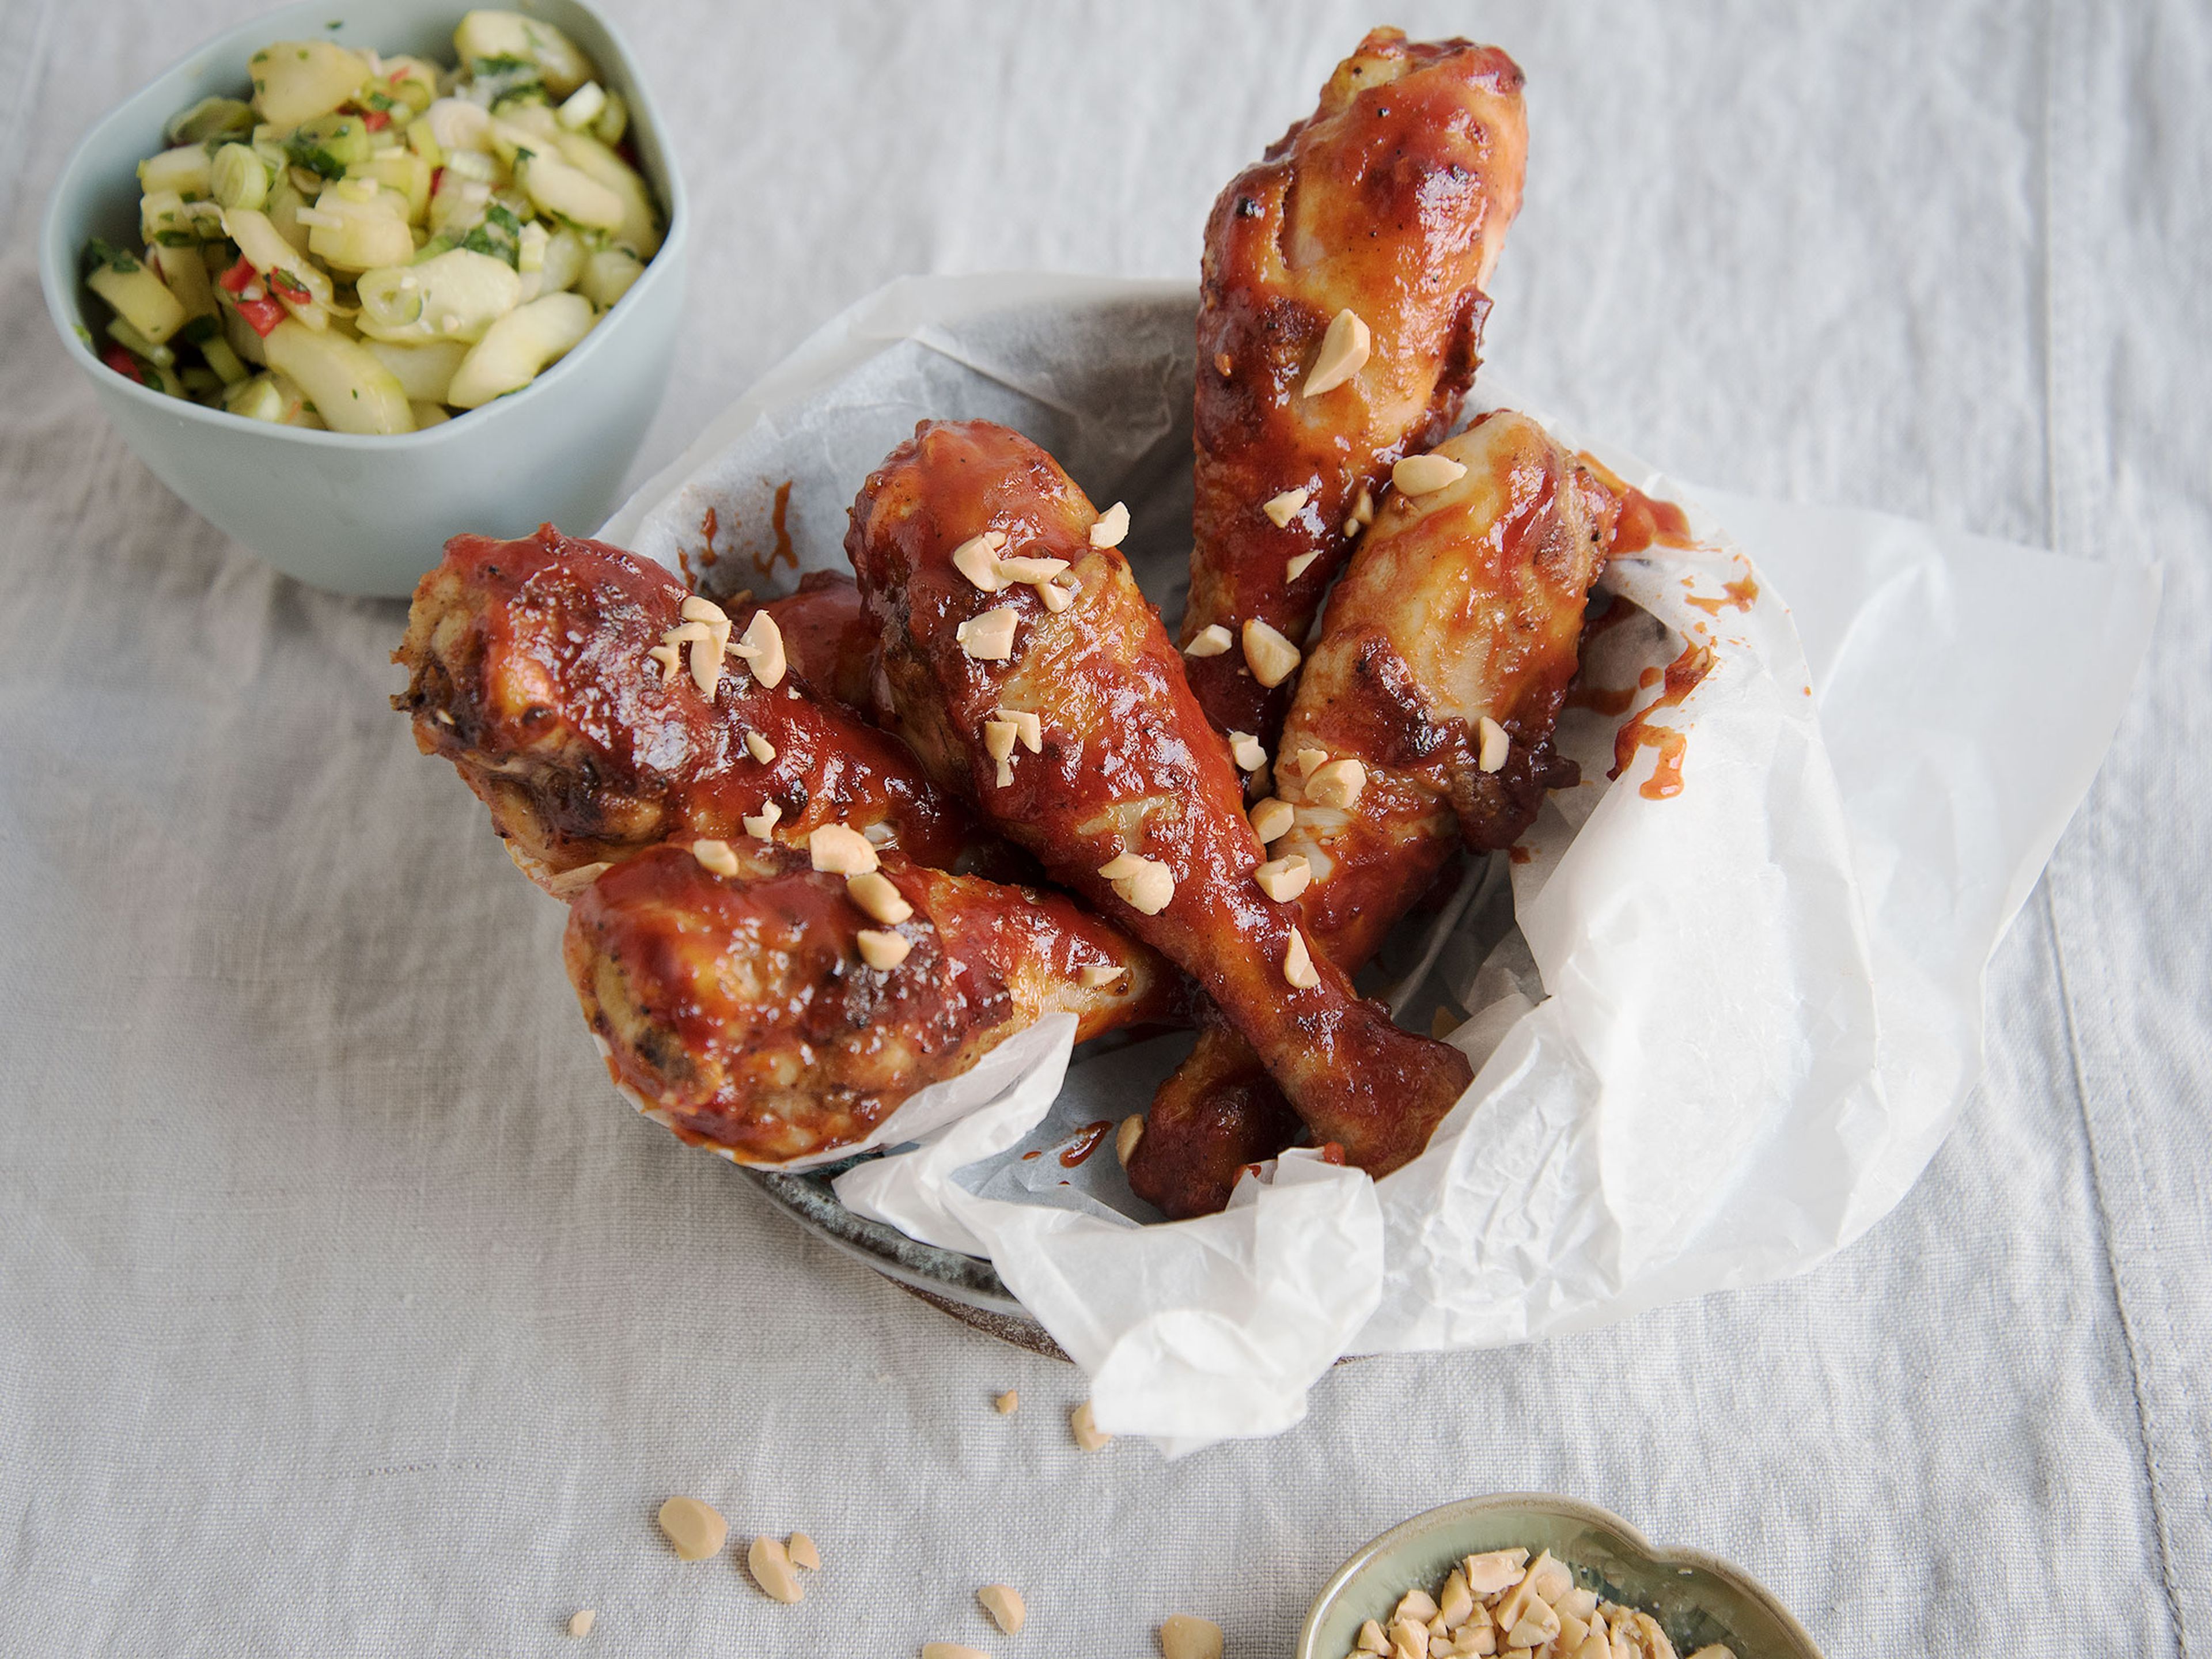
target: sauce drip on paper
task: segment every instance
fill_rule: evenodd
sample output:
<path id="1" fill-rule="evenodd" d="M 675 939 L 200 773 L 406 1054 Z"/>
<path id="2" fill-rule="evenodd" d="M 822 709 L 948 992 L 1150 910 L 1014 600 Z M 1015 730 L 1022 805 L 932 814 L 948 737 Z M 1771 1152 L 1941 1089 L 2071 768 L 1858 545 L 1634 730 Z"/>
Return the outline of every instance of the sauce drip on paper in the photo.
<path id="1" fill-rule="evenodd" d="M 1062 1166 L 1072 1169 L 1079 1166 L 1091 1157 L 1115 1126 L 1112 1120 L 1099 1120 L 1086 1125 L 1074 1138 L 1061 1153 L 1059 1160 Z"/>
<path id="2" fill-rule="evenodd" d="M 1662 799 L 1679 794 L 1682 788 L 1681 768 L 1687 735 L 1680 731 L 1648 726 L 1648 717 L 1662 708 L 1678 708 L 1712 668 L 1715 659 L 1710 647 L 1692 643 L 1664 670 L 1664 689 L 1657 697 L 1623 724 L 1615 737 L 1614 763 L 1607 776 L 1617 779 L 1631 763 L 1638 747 L 1654 747 L 1659 754 L 1652 775 L 1640 787 L 1639 793 L 1647 799 Z"/>

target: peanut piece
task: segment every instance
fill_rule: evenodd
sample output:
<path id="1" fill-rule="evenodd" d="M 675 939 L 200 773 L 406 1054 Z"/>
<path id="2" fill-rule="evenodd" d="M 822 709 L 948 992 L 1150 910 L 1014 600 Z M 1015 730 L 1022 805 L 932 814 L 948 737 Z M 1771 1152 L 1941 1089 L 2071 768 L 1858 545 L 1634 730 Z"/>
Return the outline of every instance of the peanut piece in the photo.
<path id="1" fill-rule="evenodd" d="M 787 1604 L 794 1604 L 803 1600 L 805 1592 L 797 1578 L 783 1545 L 775 1539 L 765 1535 L 754 1538 L 747 1552 L 747 1567 L 758 1587 L 773 1600 Z"/>
<path id="2" fill-rule="evenodd" d="M 573 1638 L 580 1638 L 589 1634 L 597 1621 L 595 1609 L 586 1608 L 578 1610 L 572 1614 L 566 1626 L 567 1633 Z"/>
<path id="3" fill-rule="evenodd" d="M 1405 457 L 1393 467 L 1392 482 L 1401 494 L 1410 496 L 1429 494 L 1443 489 L 1466 475 L 1466 465 L 1443 455 L 1431 453 Z"/>
<path id="4" fill-rule="evenodd" d="M 793 1565 L 811 1571 L 820 1570 L 821 1563 L 818 1550 L 809 1535 L 802 1532 L 795 1532 L 790 1534 L 786 1545 L 786 1556 Z"/>
<path id="5" fill-rule="evenodd" d="M 1095 1451 L 1109 1444 L 1113 1437 L 1098 1429 L 1091 1401 L 1085 1401 L 1073 1410 L 1070 1417 L 1071 1431 L 1078 1445 L 1086 1451 Z"/>
<path id="6" fill-rule="evenodd" d="M 1307 888 L 1311 878 L 1310 864 L 1304 856 L 1294 854 L 1258 865 L 1253 872 L 1255 882 L 1270 898 L 1281 903 L 1295 898 Z"/>
<path id="7" fill-rule="evenodd" d="M 859 832 L 842 824 L 822 824 L 810 832 L 808 844 L 813 870 L 850 876 L 876 870 L 880 863 L 873 846 Z"/>
<path id="8" fill-rule="evenodd" d="M 691 851 L 698 863 L 711 872 L 724 877 L 733 877 L 738 872 L 739 864 L 734 853 L 726 842 L 717 839 L 700 839 L 691 842 Z"/>
<path id="9" fill-rule="evenodd" d="M 1011 1636 L 1018 1634 L 1025 1623 L 1025 1604 L 1019 1592 L 1009 1584 L 987 1584 L 977 1590 L 978 1600 L 1002 1632 Z"/>
<path id="10" fill-rule="evenodd" d="M 1097 548 L 1116 548 L 1126 537 L 1129 527 L 1129 513 L 1125 504 L 1117 501 L 1108 507 L 1089 530 L 1090 544 Z"/>
<path id="11" fill-rule="evenodd" d="M 1006 661 L 1012 659 L 1018 614 L 1012 606 L 1003 606 L 963 622 L 956 630 L 956 640 L 969 659 L 981 661 Z"/>
<path id="12" fill-rule="evenodd" d="M 903 935 L 890 932 L 863 929 L 855 934 L 856 945 L 865 963 L 871 968 L 888 972 L 900 966 L 911 952 L 912 942 Z"/>
<path id="13" fill-rule="evenodd" d="M 1249 822 L 1257 838 L 1265 845 L 1274 842 L 1288 832 L 1295 822 L 1295 812 L 1289 804 L 1279 799 L 1271 797 L 1255 803 L 1249 814 Z"/>
<path id="14" fill-rule="evenodd" d="M 1184 655 L 1194 658 L 1208 658 L 1224 654 L 1230 649 L 1233 642 L 1232 637 L 1225 627 L 1217 623 L 1208 625 L 1199 632 L 1183 649 Z"/>
<path id="15" fill-rule="evenodd" d="M 1328 763 L 1315 769 L 1306 780 L 1306 796 L 1315 805 L 1345 811 L 1355 805 L 1364 789 L 1366 780 L 1364 765 L 1355 758 L 1346 758 Z"/>
<path id="16" fill-rule="evenodd" d="M 848 878 L 848 894 L 856 906 L 873 920 L 890 927 L 910 919 L 914 908 L 896 887 L 880 871 L 867 871 Z"/>
<path id="17" fill-rule="evenodd" d="M 690 1497 L 678 1496 L 667 1498 L 658 1510 L 657 1522 L 681 1561 L 703 1560 L 719 1553 L 726 1539 L 727 1524 L 724 1517 L 708 1504 Z"/>
<path id="18" fill-rule="evenodd" d="M 1121 1121 L 1116 1130 L 1115 1148 L 1118 1161 L 1125 1170 L 1141 1140 L 1145 1127 L 1145 1118 L 1140 1115 L 1133 1115 Z"/>
<path id="19" fill-rule="evenodd" d="M 1242 624 L 1243 649 L 1248 667 L 1262 687 L 1271 689 L 1281 684 L 1298 665 L 1302 656 L 1297 647 L 1269 624 L 1255 617 Z"/>
<path id="20" fill-rule="evenodd" d="M 1314 398 L 1338 387 L 1352 379 L 1368 361 L 1371 349 L 1371 334 L 1368 325 L 1352 310 L 1345 307 L 1332 319 L 1314 364 L 1303 388 L 1304 397 Z"/>
<path id="21" fill-rule="evenodd" d="M 1210 1620 L 1178 1613 L 1164 1620 L 1158 1630 L 1162 1659 L 1221 1659 L 1224 1645 L 1224 1634 L 1220 1627 Z"/>
<path id="22" fill-rule="evenodd" d="M 1309 498 L 1309 491 L 1302 487 L 1280 493 L 1265 503 L 1262 509 L 1267 517 L 1279 528 L 1286 526 L 1291 519 L 1301 510 Z"/>

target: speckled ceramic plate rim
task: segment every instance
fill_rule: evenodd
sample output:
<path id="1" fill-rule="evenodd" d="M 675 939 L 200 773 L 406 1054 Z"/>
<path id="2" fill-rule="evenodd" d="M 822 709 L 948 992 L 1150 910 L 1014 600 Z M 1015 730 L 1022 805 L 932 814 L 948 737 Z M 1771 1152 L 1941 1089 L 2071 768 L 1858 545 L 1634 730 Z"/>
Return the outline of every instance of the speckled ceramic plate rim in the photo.
<path id="1" fill-rule="evenodd" d="M 1769 1614 L 1794 1647 L 1779 1654 L 1740 1651 L 1737 1659 L 1825 1659 L 1810 1634 L 1777 1598 L 1746 1571 L 1719 1557 L 1695 1548 L 1660 1548 L 1626 1520 L 1595 1504 L 1565 1496 L 1538 1492 L 1512 1492 L 1462 1500 L 1419 1514 L 1371 1540 L 1352 1556 L 1316 1596 L 1301 1626 L 1292 1659 L 1344 1659 L 1341 1654 L 1322 1652 L 1316 1645 L 1322 1622 L 1335 1603 L 1383 1559 L 1431 1535 L 1474 1519 L 1512 1513 L 1541 1514 L 1612 1534 L 1623 1553 L 1656 1569 L 1688 1570 L 1711 1576 Z"/>

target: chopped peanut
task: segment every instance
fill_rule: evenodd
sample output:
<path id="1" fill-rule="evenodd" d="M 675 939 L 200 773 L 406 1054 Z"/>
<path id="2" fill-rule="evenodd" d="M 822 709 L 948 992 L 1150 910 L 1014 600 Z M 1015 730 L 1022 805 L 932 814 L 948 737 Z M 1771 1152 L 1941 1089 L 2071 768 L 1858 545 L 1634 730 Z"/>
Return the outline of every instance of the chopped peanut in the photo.
<path id="1" fill-rule="evenodd" d="M 1140 1115 L 1133 1115 L 1122 1120 L 1117 1128 L 1115 1144 L 1117 1160 L 1126 1169 L 1141 1140 L 1145 1127 L 1145 1118 Z"/>
<path id="2" fill-rule="evenodd" d="M 862 834 L 842 824 L 822 824 L 811 830 L 808 842 L 812 867 L 817 871 L 851 876 L 878 869 L 879 860 L 873 846 Z"/>
<path id="3" fill-rule="evenodd" d="M 1097 1450 L 1108 1444 L 1114 1437 L 1099 1430 L 1096 1423 L 1091 1403 L 1086 1400 L 1073 1411 L 1070 1419 L 1071 1431 L 1079 1446 L 1086 1450 Z"/>
<path id="4" fill-rule="evenodd" d="M 1254 879 L 1270 897 L 1278 902 L 1289 902 L 1304 890 L 1310 882 L 1311 870 L 1309 860 L 1303 856 L 1295 854 L 1263 863 L 1254 869 Z"/>
<path id="5" fill-rule="evenodd" d="M 1019 614 L 1012 606 L 1002 606 L 963 622 L 956 631 L 956 639 L 964 653 L 971 659 L 981 661 L 1006 661 L 1011 659 Z"/>
<path id="6" fill-rule="evenodd" d="M 720 876 L 732 877 L 738 873 L 740 866 L 734 853 L 726 842 L 716 839 L 701 839 L 691 842 L 691 852 L 702 866 Z"/>
<path id="7" fill-rule="evenodd" d="M 1267 518 L 1279 527 L 1286 527 L 1289 522 L 1304 507 L 1309 498 L 1309 491 L 1302 487 L 1280 493 L 1264 504 L 1263 511 Z"/>
<path id="8" fill-rule="evenodd" d="M 1208 625 L 1199 632 L 1183 649 L 1183 654 L 1194 658 L 1207 658 L 1225 654 L 1232 646 L 1233 640 L 1228 629 L 1219 623 Z"/>
<path id="9" fill-rule="evenodd" d="M 1249 814 L 1249 821 L 1255 835 L 1263 845 L 1271 843 L 1288 833 L 1295 821 L 1295 811 L 1289 804 L 1279 799 L 1271 797 L 1255 803 Z"/>
<path id="10" fill-rule="evenodd" d="M 1346 758 L 1322 764 L 1310 774 L 1305 782 L 1307 799 L 1317 806 L 1346 811 L 1357 803 L 1367 779 L 1363 763 L 1356 758 Z"/>
<path id="11" fill-rule="evenodd" d="M 1285 957 L 1283 971 L 1286 981 L 1295 988 L 1310 989 L 1316 988 L 1321 982 L 1320 975 L 1313 963 L 1308 946 L 1301 931 L 1293 928 Z"/>
<path id="12" fill-rule="evenodd" d="M 773 763 L 778 754 L 773 744 L 761 733 L 749 731 L 745 735 L 744 743 L 748 752 L 755 760 L 763 763 Z"/>
<path id="13" fill-rule="evenodd" d="M 1117 501 L 1107 508 L 1090 528 L 1089 539 L 1091 546 L 1102 549 L 1117 547 L 1126 537 L 1129 527 L 1129 513 L 1125 504 Z"/>
<path id="14" fill-rule="evenodd" d="M 894 926 L 912 917 L 913 908 L 888 878 L 877 870 L 859 872 L 848 878 L 848 892 L 854 902 L 873 920 L 886 926 Z"/>
<path id="15" fill-rule="evenodd" d="M 1255 617 L 1243 623 L 1243 644 L 1244 658 L 1256 681 L 1269 690 L 1282 683 L 1297 667 L 1302 657 L 1298 648 L 1272 626 Z"/>
<path id="16" fill-rule="evenodd" d="M 913 942 L 903 935 L 893 932 L 864 929 L 855 934 L 857 947 L 864 962 L 871 968 L 888 972 L 898 967 L 910 953 Z"/>
<path id="17" fill-rule="evenodd" d="M 1285 580 L 1295 582 L 1319 557 L 1319 551 L 1310 551 L 1293 557 L 1288 561 L 1285 568 Z"/>
<path id="18" fill-rule="evenodd" d="M 1450 485 L 1466 474 L 1466 465 L 1442 454 L 1420 454 L 1401 459 L 1393 468 L 1392 483 L 1401 494 L 1412 496 L 1431 493 Z"/>
<path id="19" fill-rule="evenodd" d="M 1504 727 L 1488 715 L 1483 715 L 1478 720 L 1479 750 L 1478 768 L 1485 773 L 1495 773 L 1503 768 L 1510 751 L 1510 738 Z"/>
<path id="20" fill-rule="evenodd" d="M 776 802 L 769 801 L 764 803 L 759 814 L 743 816 L 742 824 L 747 835 L 763 841 L 769 839 L 772 830 L 781 817 L 781 808 Z"/>
<path id="21" fill-rule="evenodd" d="M 1302 392 L 1304 397 L 1312 398 L 1333 390 L 1351 380 L 1367 362 L 1371 352 L 1371 335 L 1368 325 L 1354 311 L 1345 307 L 1333 318 Z"/>
<path id="22" fill-rule="evenodd" d="M 726 647 L 728 653 L 747 661 L 754 678 L 762 685 L 772 689 L 781 684 L 787 671 L 787 656 L 780 628 L 774 616 L 764 608 L 755 612 L 740 642 Z"/>

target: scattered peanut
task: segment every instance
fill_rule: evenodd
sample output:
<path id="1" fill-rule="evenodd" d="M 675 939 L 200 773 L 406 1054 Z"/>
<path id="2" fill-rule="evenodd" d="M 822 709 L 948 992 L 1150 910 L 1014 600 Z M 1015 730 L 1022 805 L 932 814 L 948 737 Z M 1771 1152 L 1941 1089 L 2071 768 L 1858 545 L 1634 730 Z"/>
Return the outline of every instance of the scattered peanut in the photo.
<path id="1" fill-rule="evenodd" d="M 1227 653 L 1234 641 L 1228 629 L 1221 624 L 1207 624 L 1183 648 L 1183 654 L 1194 658 L 1209 658 Z"/>
<path id="2" fill-rule="evenodd" d="M 1246 619 L 1241 629 L 1245 661 L 1257 681 L 1269 690 L 1281 684 L 1298 665 L 1302 657 L 1298 648 L 1271 625 L 1256 618 Z"/>
<path id="3" fill-rule="evenodd" d="M 1072 605 L 1077 591 L 1072 580 L 1057 580 L 1034 585 L 1034 590 L 1048 611 L 1055 614 L 1064 611 Z"/>
<path id="4" fill-rule="evenodd" d="M 996 593 L 1010 585 L 1010 580 L 1000 573 L 998 554 L 1006 543 L 1005 533 L 994 530 L 985 532 L 962 543 L 951 556 L 951 562 L 979 591 Z"/>
<path id="5" fill-rule="evenodd" d="M 1248 816 L 1255 834 L 1263 845 L 1272 843 L 1288 832 L 1295 822 L 1295 811 L 1289 804 L 1277 798 L 1270 797 L 1255 803 Z"/>
<path id="6" fill-rule="evenodd" d="M 698 863 L 711 872 L 724 877 L 733 877 L 738 872 L 739 864 L 734 853 L 726 842 L 717 839 L 700 839 L 691 842 L 691 851 Z"/>
<path id="7" fill-rule="evenodd" d="M 1294 556 L 1288 561 L 1285 568 L 1286 581 L 1295 582 L 1319 557 L 1319 551 L 1311 551 Z"/>
<path id="8" fill-rule="evenodd" d="M 1089 529 L 1089 540 L 1093 548 L 1116 548 L 1126 537 L 1129 527 L 1129 513 L 1125 504 L 1117 501 L 1107 508 Z"/>
<path id="9" fill-rule="evenodd" d="M 1309 498 L 1310 492 L 1302 487 L 1280 493 L 1266 502 L 1262 507 L 1266 516 L 1279 527 L 1286 527 L 1290 520 L 1303 508 Z"/>
<path id="10" fill-rule="evenodd" d="M 1318 986 L 1321 981 L 1301 931 L 1293 928 L 1285 957 L 1283 970 L 1285 981 L 1295 988 L 1311 989 Z"/>
<path id="11" fill-rule="evenodd" d="M 862 834 L 842 824 L 822 824 L 809 832 L 808 846 L 812 866 L 816 871 L 852 876 L 878 869 L 879 860 L 873 846 Z"/>
<path id="12" fill-rule="evenodd" d="M 765 764 L 771 763 L 776 758 L 777 750 L 762 733 L 749 731 L 745 735 L 744 743 L 748 753 L 757 761 Z"/>
<path id="13" fill-rule="evenodd" d="M 1070 1419 L 1072 1435 L 1079 1447 L 1088 1452 L 1102 1449 L 1109 1443 L 1113 1437 L 1097 1428 L 1091 1402 L 1086 1401 L 1073 1410 Z"/>
<path id="14" fill-rule="evenodd" d="M 1347 810 L 1358 801 L 1367 779 L 1364 764 L 1353 757 L 1328 763 L 1314 770 L 1306 780 L 1306 798 L 1316 805 L 1339 810 Z"/>
<path id="15" fill-rule="evenodd" d="M 855 933 L 856 945 L 865 963 L 871 968 L 884 971 L 894 969 L 902 963 L 911 951 L 913 942 L 903 935 L 892 932 L 863 929 Z"/>
<path id="16" fill-rule="evenodd" d="M 1302 391 L 1306 398 L 1317 397 L 1348 381 L 1368 361 L 1371 349 L 1371 335 L 1368 325 L 1355 313 L 1348 308 L 1340 310 L 1330 323 L 1312 368 Z"/>
<path id="17" fill-rule="evenodd" d="M 703 1560 L 719 1553 L 727 1536 L 727 1522 L 712 1506 L 690 1497 L 678 1496 L 666 1499 L 658 1510 L 657 1522 L 681 1561 Z"/>
<path id="18" fill-rule="evenodd" d="M 1176 887 L 1172 872 L 1166 864 L 1125 852 L 1097 870 L 1100 876 L 1112 884 L 1117 895 L 1132 908 L 1145 915 L 1157 915 L 1172 901 Z"/>
<path id="19" fill-rule="evenodd" d="M 747 661 L 753 677 L 761 685 L 772 689 L 781 684 L 787 670 L 787 656 L 779 625 L 773 615 L 764 609 L 755 612 L 740 641 L 726 647 L 728 653 Z"/>
<path id="20" fill-rule="evenodd" d="M 875 921 L 890 927 L 910 919 L 914 908 L 880 870 L 862 872 L 848 878 L 848 893 L 856 906 Z"/>
<path id="21" fill-rule="evenodd" d="M 1029 752 L 1034 754 L 1042 752 L 1042 718 L 1033 711 L 1011 709 L 1002 707 L 993 710 L 996 719 L 1014 724 L 1022 746 Z"/>
<path id="22" fill-rule="evenodd" d="M 1495 773 L 1503 768 L 1510 751 L 1510 738 L 1504 728 L 1488 715 L 1483 715 L 1478 720 L 1479 750 L 1478 768 L 1485 773 Z"/>
<path id="23" fill-rule="evenodd" d="M 1291 775 L 1302 781 L 1307 779 L 1328 760 L 1327 750 L 1310 746 L 1301 746 L 1291 752 L 1284 763 L 1284 769 Z"/>
<path id="24" fill-rule="evenodd" d="M 581 1638 L 589 1634 L 597 1621 L 595 1609 L 585 1608 L 575 1611 L 567 1622 L 566 1629 L 568 1635 L 574 1638 Z"/>
<path id="25" fill-rule="evenodd" d="M 1012 785 L 1013 777 L 1011 759 L 1020 730 L 1013 721 L 994 719 L 985 721 L 983 732 L 986 751 L 996 765 L 995 785 L 1002 789 Z"/>
<path id="26" fill-rule="evenodd" d="M 793 1565 L 811 1571 L 819 1570 L 821 1563 L 818 1549 L 809 1535 L 802 1532 L 793 1532 L 786 1542 L 786 1555 Z"/>
<path id="27" fill-rule="evenodd" d="M 1162 1659 L 1221 1659 L 1224 1645 L 1224 1632 L 1214 1622 L 1188 1615 L 1176 1614 L 1163 1621 L 1158 1632 Z"/>
<path id="28" fill-rule="evenodd" d="M 1232 759 L 1240 770 L 1249 773 L 1256 771 L 1267 764 L 1267 753 L 1255 735 L 1241 732 L 1232 732 L 1228 733 Z"/>
<path id="29" fill-rule="evenodd" d="M 962 1644 L 951 1643 L 933 1642 L 923 1644 L 921 1652 L 921 1659 L 991 1659 L 991 1656 L 981 1650 Z"/>
<path id="30" fill-rule="evenodd" d="M 742 824 L 747 835 L 759 840 L 767 841 L 781 816 L 781 808 L 775 801 L 765 802 L 759 814 L 743 816 Z"/>
<path id="31" fill-rule="evenodd" d="M 1001 1632 L 1010 1636 L 1018 1635 L 1025 1622 L 1025 1604 L 1019 1592 L 1010 1585 L 994 1583 L 983 1586 L 977 1592 L 978 1600 Z"/>
<path id="32" fill-rule="evenodd" d="M 730 620 L 720 606 L 710 599 L 698 594 L 689 594 L 682 600 L 679 615 L 686 621 L 710 623 L 726 623 Z"/>
<path id="33" fill-rule="evenodd" d="M 1388 1615 L 1363 1624 L 1346 1659 L 1462 1659 L 1465 1656 L 1501 1659 L 1677 1659 L 1665 1631 L 1649 1614 L 1599 1601 L 1594 1592 L 1575 1586 L 1571 1569 L 1545 1551 L 1531 1562 L 1527 1550 L 1515 1548 L 1467 1557 L 1453 1569 L 1434 1598 L 1419 1588 L 1408 1591 Z M 1735 1659 L 1727 1647 L 1714 1644 L 1698 1650 L 1691 1659 Z"/>
<path id="34" fill-rule="evenodd" d="M 1431 453 L 1405 457 L 1394 465 L 1391 481 L 1401 494 L 1410 496 L 1431 493 L 1445 488 L 1464 476 L 1467 470 L 1464 465 L 1443 455 Z"/>
<path id="35" fill-rule="evenodd" d="M 1018 614 L 1012 606 L 1002 606 L 963 622 L 956 631 L 956 639 L 964 653 L 971 659 L 981 661 L 1005 661 L 1012 659 Z"/>
<path id="36" fill-rule="evenodd" d="M 1018 1390 L 1010 1389 L 996 1396 L 994 1401 L 994 1408 L 1000 1415 L 1012 1415 L 1019 1407 L 1019 1395 Z"/>
<path id="37" fill-rule="evenodd" d="M 771 1599 L 787 1604 L 794 1604 L 804 1599 L 805 1589 L 797 1578 L 784 1545 L 773 1537 L 756 1536 L 749 1547 L 746 1559 L 748 1569 L 758 1587 Z"/>
<path id="38" fill-rule="evenodd" d="M 1141 1140 L 1145 1129 L 1145 1118 L 1140 1115 L 1131 1115 L 1121 1121 L 1116 1131 L 1115 1149 L 1118 1162 L 1126 1169 Z"/>
<path id="39" fill-rule="evenodd" d="M 647 653 L 648 657 L 661 665 L 661 684 L 665 684 L 672 679 L 681 665 L 680 655 L 678 647 L 663 643 L 650 648 Z M 444 717 L 446 723 L 451 724 L 450 717 Z"/>
<path id="40" fill-rule="evenodd" d="M 1087 988 L 1098 989 L 1112 984 L 1123 977 L 1127 971 L 1126 967 L 1116 964 L 1086 964 L 1079 970 L 1079 981 Z"/>
<path id="41" fill-rule="evenodd" d="M 1257 865 L 1253 872 L 1255 882 L 1270 898 L 1280 902 L 1286 902 L 1295 898 L 1307 888 L 1311 879 L 1310 863 L 1302 855 L 1293 854 Z"/>

